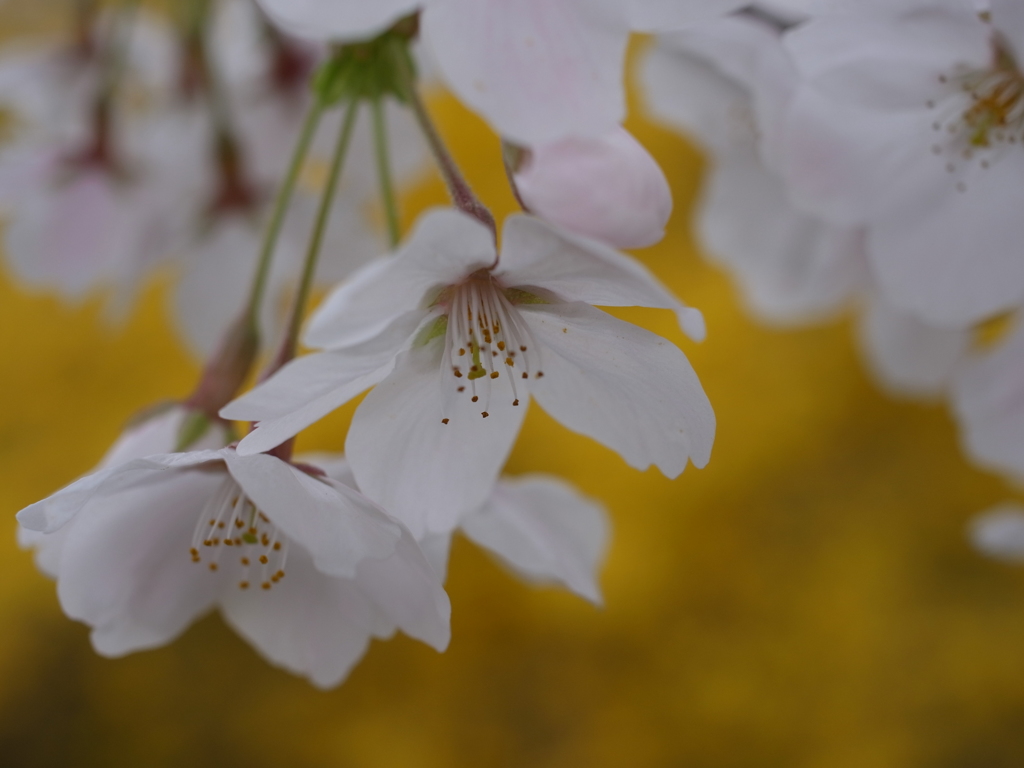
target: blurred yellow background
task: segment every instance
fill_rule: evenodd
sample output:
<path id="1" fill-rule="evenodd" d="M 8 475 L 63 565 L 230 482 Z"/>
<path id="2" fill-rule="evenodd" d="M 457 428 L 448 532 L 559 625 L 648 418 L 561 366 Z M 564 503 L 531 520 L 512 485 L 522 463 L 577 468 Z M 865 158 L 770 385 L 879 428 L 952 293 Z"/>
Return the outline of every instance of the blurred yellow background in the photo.
<path id="1" fill-rule="evenodd" d="M 565 431 L 534 406 L 507 471 L 555 471 L 608 505 L 615 536 L 603 580 L 607 605 L 602 611 L 560 591 L 524 586 L 464 540 L 455 545 L 448 585 L 453 604 L 453 642 L 444 656 L 403 637 L 375 645 L 344 686 L 326 693 L 266 664 L 215 617 L 206 618 L 170 647 L 111 662 L 92 653 L 85 628 L 61 616 L 54 589 L 15 545 L 13 513 L 90 469 L 133 412 L 155 400 L 186 395 L 198 372 L 168 328 L 163 287 L 153 286 L 125 329 L 105 327 L 96 304 L 75 309 L 0 283 L 0 499 L 9 519 L 0 546 L 0 766 L 31 766 L 464 767 L 624 766 L 877 768 L 921 766 L 998 768 L 1024 765 L 1024 569 L 986 561 L 969 548 L 963 529 L 971 514 L 1005 498 L 1002 482 L 969 468 L 960 455 L 953 426 L 943 408 L 888 401 L 866 378 L 845 322 L 794 332 L 765 331 L 746 318 L 728 278 L 701 260 L 687 223 L 701 174 L 701 157 L 682 140 L 636 118 L 628 126 L 662 163 L 674 187 L 677 207 L 665 242 L 638 255 L 685 300 L 705 311 L 710 335 L 702 346 L 684 340 L 666 311 L 617 311 L 675 341 L 689 354 L 718 413 L 719 431 L 711 465 L 670 482 L 655 471 L 637 473 L 604 448 Z M 502 216 L 512 210 L 495 137 L 451 99 L 433 102 L 443 130 L 482 197 Z M 350 407 L 304 434 L 300 448 L 341 449 Z M 436 178 L 403 196 L 405 225 L 424 207 L 446 201 Z"/>

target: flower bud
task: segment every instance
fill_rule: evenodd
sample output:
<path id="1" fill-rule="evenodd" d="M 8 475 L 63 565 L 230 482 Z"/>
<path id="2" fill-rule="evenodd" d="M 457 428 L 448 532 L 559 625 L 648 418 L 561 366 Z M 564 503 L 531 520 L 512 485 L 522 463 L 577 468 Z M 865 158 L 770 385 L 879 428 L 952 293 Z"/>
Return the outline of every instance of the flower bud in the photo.
<path id="1" fill-rule="evenodd" d="M 624 129 L 619 127 L 600 137 L 572 137 L 517 152 L 513 148 L 510 154 L 517 162 L 510 163 L 521 202 L 534 213 L 570 230 L 605 242 L 619 248 L 637 248 L 652 245 L 661 239 L 672 208 L 671 192 L 663 173 L 649 153 Z"/>

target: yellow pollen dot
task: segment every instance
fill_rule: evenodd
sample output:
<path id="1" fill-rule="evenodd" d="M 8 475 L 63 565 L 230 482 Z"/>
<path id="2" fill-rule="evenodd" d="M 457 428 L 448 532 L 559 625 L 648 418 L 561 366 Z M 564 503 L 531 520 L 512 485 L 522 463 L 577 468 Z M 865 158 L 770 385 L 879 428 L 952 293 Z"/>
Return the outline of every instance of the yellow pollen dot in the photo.
<path id="1" fill-rule="evenodd" d="M 215 525 L 216 521 L 213 519 L 212 518 L 209 522 L 210 527 L 211 526 Z"/>
<path id="2" fill-rule="evenodd" d="M 234 541 L 232 539 L 228 538 L 224 540 L 224 542 L 226 546 L 232 546 L 234 545 Z"/>
<path id="3" fill-rule="evenodd" d="M 250 560 L 246 557 L 242 557 L 241 559 L 241 563 L 243 566 L 247 566 L 250 564 Z"/>
<path id="4" fill-rule="evenodd" d="M 498 349 L 504 351 L 506 347 L 506 345 L 504 341 L 499 341 L 497 345 Z"/>
<path id="5" fill-rule="evenodd" d="M 194 548 L 190 548 L 190 553 L 193 557 L 198 555 L 198 551 L 197 549 L 193 547 Z"/>
<path id="6" fill-rule="evenodd" d="M 441 423 L 446 425 L 449 423 L 449 419 L 448 418 L 443 418 L 441 421 L 443 422 Z"/>
<path id="7" fill-rule="evenodd" d="M 236 520 L 234 525 L 238 528 L 240 528 L 244 527 L 244 524 L 242 520 Z"/>
<path id="8" fill-rule="evenodd" d="M 234 543 L 237 547 L 242 545 L 242 539 L 238 538 L 234 538 Z"/>
<path id="9" fill-rule="evenodd" d="M 216 527 L 219 529 L 221 529 L 225 528 L 225 526 L 224 522 L 218 522 Z"/>
<path id="10" fill-rule="evenodd" d="M 525 345 L 521 345 L 523 346 L 520 346 L 520 351 L 525 352 L 527 351 L 527 347 Z"/>
<path id="11" fill-rule="evenodd" d="M 213 538 L 212 541 L 212 546 L 216 546 L 220 544 L 220 539 L 218 538 Z"/>
<path id="12" fill-rule="evenodd" d="M 536 375 L 536 378 L 540 378 L 544 375 L 542 371 L 538 371 Z"/>
<path id="13" fill-rule="evenodd" d="M 460 348 L 459 351 L 459 356 L 463 356 L 467 353 L 466 352 L 465 348 Z"/>
<path id="14" fill-rule="evenodd" d="M 207 547 L 212 546 L 212 541 L 210 540 L 204 540 L 203 543 L 203 545 Z"/>
<path id="15" fill-rule="evenodd" d="M 483 418 L 487 418 L 489 415 L 489 413 L 485 411 L 486 412 L 482 412 L 481 414 Z"/>
<path id="16" fill-rule="evenodd" d="M 266 533 L 264 533 L 261 538 L 261 542 L 264 547 L 269 546 L 270 542 L 269 537 Z"/>
<path id="17" fill-rule="evenodd" d="M 516 398 L 513 402 L 513 406 L 518 406 L 519 404 L 519 400 L 517 399 Z"/>
<path id="18" fill-rule="evenodd" d="M 522 379 L 526 379 L 528 378 L 528 374 L 527 372 L 523 372 L 521 376 Z"/>
<path id="19" fill-rule="evenodd" d="M 249 588 L 249 582 L 245 581 L 241 581 L 239 585 L 240 589 L 244 590 Z"/>
<path id="20" fill-rule="evenodd" d="M 563 328 L 563 333 L 567 333 L 567 328 Z"/>
<path id="21" fill-rule="evenodd" d="M 472 402 L 477 402 L 479 398 L 477 397 L 479 396 L 474 395 L 472 398 Z"/>
<path id="22" fill-rule="evenodd" d="M 277 579 L 281 579 L 285 577 L 285 573 L 283 570 L 279 570 L 276 575 Z"/>
<path id="23" fill-rule="evenodd" d="M 212 571 L 217 571 L 218 569 L 217 563 L 210 563 L 209 566 L 209 570 Z"/>
<path id="24" fill-rule="evenodd" d="M 491 375 L 490 373 L 490 378 L 495 379 L 499 377 L 499 372 L 497 371 L 492 371 Z"/>
<path id="25" fill-rule="evenodd" d="M 271 588 L 271 583 L 269 582 L 263 582 L 261 586 L 263 590 L 270 590 Z"/>
<path id="26" fill-rule="evenodd" d="M 268 559 L 266 555 L 261 555 L 259 558 L 259 562 L 262 564 L 266 564 L 268 561 Z"/>
<path id="27" fill-rule="evenodd" d="M 197 563 L 201 561 L 201 558 L 197 556 L 194 556 L 190 559 L 192 559 L 192 562 Z"/>
<path id="28" fill-rule="evenodd" d="M 465 390 L 465 386 L 461 386 L 456 390 L 459 392 L 464 392 Z"/>
<path id="29" fill-rule="evenodd" d="M 254 526 L 251 526 L 248 530 L 249 535 L 250 534 L 255 535 L 258 533 L 258 529 Z"/>
<path id="30" fill-rule="evenodd" d="M 514 361 L 511 357 L 507 357 L 506 359 L 505 357 L 505 363 L 507 366 L 514 367 Z"/>
<path id="31" fill-rule="evenodd" d="M 281 544 L 280 542 L 276 542 L 273 547 L 274 551 L 279 551 L 281 548 Z"/>

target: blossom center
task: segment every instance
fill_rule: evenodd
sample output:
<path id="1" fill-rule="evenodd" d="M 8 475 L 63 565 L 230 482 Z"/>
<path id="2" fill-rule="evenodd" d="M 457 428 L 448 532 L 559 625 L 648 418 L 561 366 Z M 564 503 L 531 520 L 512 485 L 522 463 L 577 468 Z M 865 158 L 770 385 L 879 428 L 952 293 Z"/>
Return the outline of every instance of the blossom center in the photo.
<path id="1" fill-rule="evenodd" d="M 1011 145 L 1024 144 L 1024 78 L 1010 50 L 999 39 L 994 38 L 992 64 L 984 69 L 959 70 L 950 75 L 943 75 L 938 78 L 944 88 L 954 90 L 944 102 L 946 115 L 936 119 L 932 125 L 933 130 L 945 134 L 948 139 L 932 146 L 933 154 L 947 157 L 947 172 L 956 173 L 964 160 L 969 162 L 980 156 L 981 168 L 989 168 L 991 161 L 989 151 Z M 959 191 L 966 191 L 963 181 L 957 184 Z M 929 101 L 927 105 L 932 110 L 937 106 L 935 101 Z"/>
<path id="2" fill-rule="evenodd" d="M 255 584 L 267 591 L 284 577 L 288 546 L 288 540 L 245 494 L 234 479 L 227 477 L 204 508 L 197 522 L 190 551 L 193 563 L 204 563 L 211 572 L 233 568 L 238 574 L 238 587 L 245 591 Z"/>
<path id="3" fill-rule="evenodd" d="M 479 270 L 458 286 L 453 286 L 445 300 L 448 311 L 444 364 L 450 372 L 450 385 L 458 396 L 467 397 L 482 407 L 481 416 L 485 418 L 489 415 L 487 408 L 492 388 L 507 380 L 513 407 L 520 404 L 517 382 L 541 377 L 539 349 L 515 303 L 516 295 L 530 295 L 516 290 L 504 291 L 487 270 Z"/>

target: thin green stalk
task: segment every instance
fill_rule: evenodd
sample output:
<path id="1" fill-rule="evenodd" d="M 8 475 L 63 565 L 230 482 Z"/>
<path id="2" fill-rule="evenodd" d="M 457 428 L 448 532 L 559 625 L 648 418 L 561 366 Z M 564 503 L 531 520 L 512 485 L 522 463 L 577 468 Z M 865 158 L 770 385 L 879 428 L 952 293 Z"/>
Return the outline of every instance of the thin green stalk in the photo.
<path id="1" fill-rule="evenodd" d="M 246 311 L 252 328 L 257 330 L 259 323 L 259 313 L 265 293 L 274 253 L 284 219 L 290 203 L 296 184 L 324 110 L 322 102 L 318 99 L 310 108 L 293 151 L 289 167 L 276 196 L 273 209 L 266 228 L 257 264 L 257 268 Z"/>
<path id="2" fill-rule="evenodd" d="M 384 106 L 382 98 L 378 97 L 372 100 L 375 145 L 377 165 L 381 194 L 385 212 L 390 247 L 394 249 L 400 243 L 401 235 L 398 208 L 392 181 L 392 171 L 390 163 Z"/>
<path id="3" fill-rule="evenodd" d="M 300 280 L 292 306 L 280 351 L 265 375 L 269 375 L 294 357 L 299 332 L 311 291 L 322 244 L 342 169 L 352 135 L 359 104 L 358 100 L 353 100 L 348 106 L 336 145 L 325 188 L 323 192 L 307 251 Z"/>

